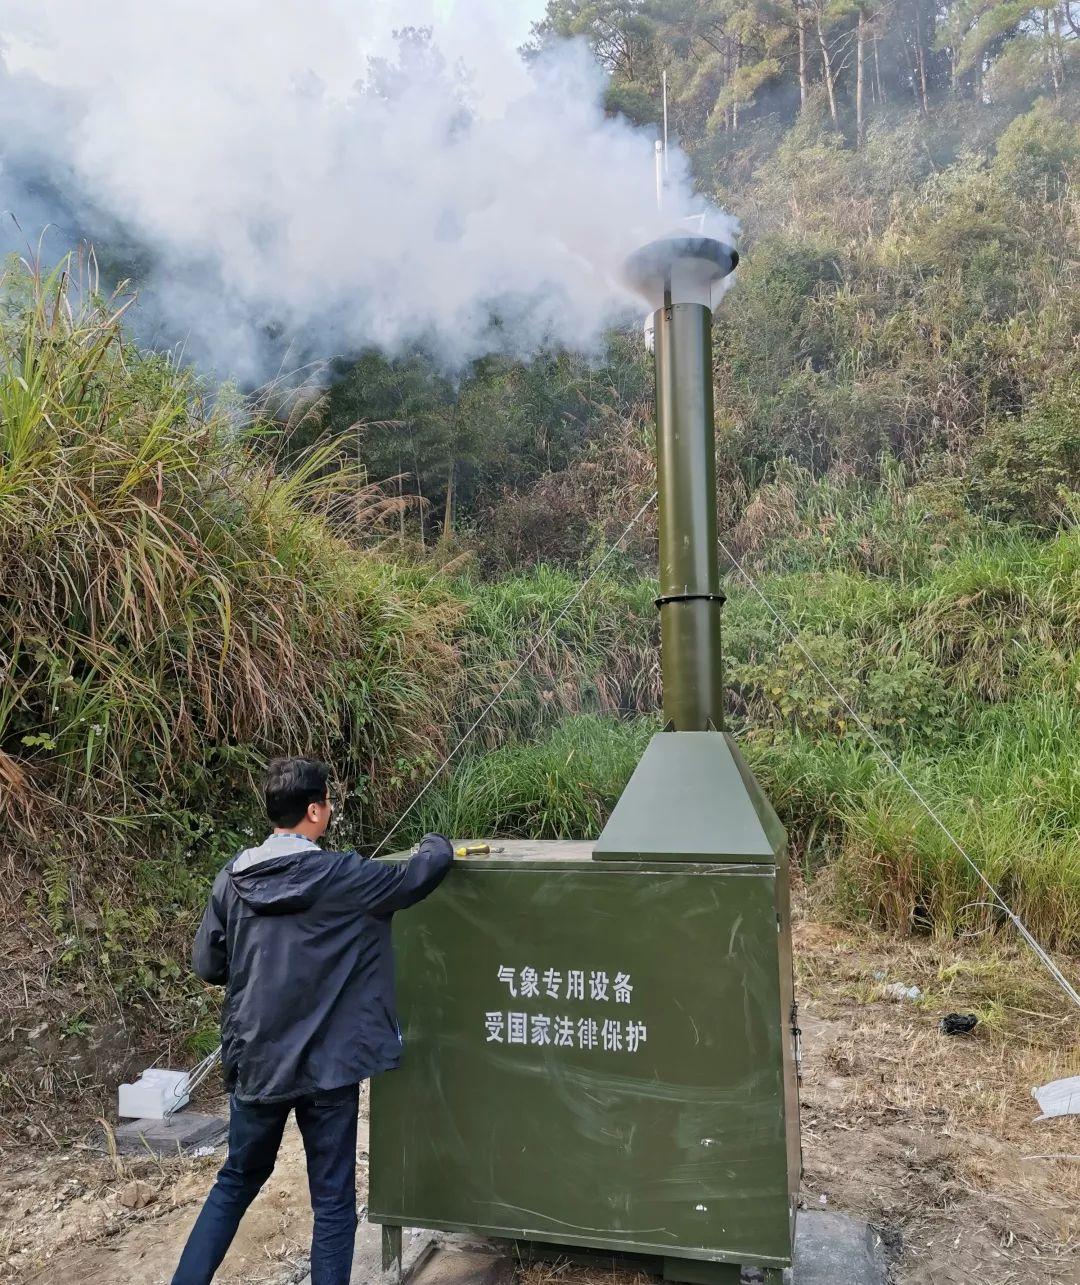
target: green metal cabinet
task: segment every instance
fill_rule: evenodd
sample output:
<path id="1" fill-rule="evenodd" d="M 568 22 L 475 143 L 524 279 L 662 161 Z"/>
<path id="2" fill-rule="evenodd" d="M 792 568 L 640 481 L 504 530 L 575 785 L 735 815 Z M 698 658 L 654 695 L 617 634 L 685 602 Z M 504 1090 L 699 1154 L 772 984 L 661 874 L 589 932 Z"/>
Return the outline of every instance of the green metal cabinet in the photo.
<path id="1" fill-rule="evenodd" d="M 508 842 L 500 855 L 459 860 L 436 895 L 394 920 L 397 988 L 405 1045 L 402 1067 L 372 1082 L 370 1219 L 387 1225 L 466 1230 L 516 1241 L 648 1256 L 674 1281 L 736 1280 L 727 1264 L 789 1265 L 799 1160 L 786 857 L 783 831 L 728 738 L 720 733 L 667 733 L 655 737 L 598 844 Z"/>
<path id="2" fill-rule="evenodd" d="M 665 730 L 653 739 L 597 843 L 509 843 L 498 857 L 460 860 L 434 896 L 394 921 L 398 997 L 406 1039 L 402 1067 L 373 1082 L 369 1218 L 384 1225 L 384 1250 L 399 1249 L 402 1226 L 473 1231 L 533 1248 L 638 1255 L 672 1282 L 735 1285 L 741 1265 L 762 1265 L 773 1282 L 791 1261 L 800 1158 L 786 838 L 774 812 L 723 727 L 722 590 L 717 562 L 711 328 L 717 283 L 738 264 L 738 254 L 718 240 L 682 232 L 645 246 L 628 264 L 629 278 L 651 304 L 656 360 L 660 594 Z"/>

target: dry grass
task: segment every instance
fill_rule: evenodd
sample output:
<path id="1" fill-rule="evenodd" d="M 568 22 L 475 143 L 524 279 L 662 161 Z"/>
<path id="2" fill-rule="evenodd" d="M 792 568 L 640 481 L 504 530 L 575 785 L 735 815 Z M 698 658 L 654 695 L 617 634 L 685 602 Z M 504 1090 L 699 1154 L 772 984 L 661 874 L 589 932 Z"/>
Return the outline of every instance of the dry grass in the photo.
<path id="1" fill-rule="evenodd" d="M 310 405 L 276 420 L 220 391 L 213 395 L 170 357 L 139 352 L 121 327 L 122 303 L 96 297 L 93 274 L 73 285 L 67 261 L 49 275 L 14 265 L 0 278 L 0 819 L 7 839 L 0 862 L 0 960 L 12 973 L 0 1010 L 13 1053 L 0 1074 L 1 1114 L 29 1119 L 53 1101 L 80 1100 L 129 1070 L 97 1052 L 102 1038 L 155 1027 L 155 1045 L 167 1035 L 203 1043 L 176 1053 L 183 1063 L 216 1043 L 214 1004 L 184 965 L 209 875 L 261 825 L 257 786 L 263 763 L 275 754 L 316 753 L 335 764 L 335 797 L 355 839 L 375 830 L 442 750 L 460 669 L 451 639 L 462 609 L 448 589 L 412 583 L 365 548 L 388 510 L 330 440 L 292 451 Z"/>
<path id="2" fill-rule="evenodd" d="M 576 1268 L 570 1264 L 536 1265 L 523 1269 L 519 1277 L 520 1285 L 652 1285 L 654 1278 L 640 1272 L 622 1270 L 617 1268 L 601 1269 L 588 1269 Z"/>
<path id="3" fill-rule="evenodd" d="M 852 1004 L 860 1007 L 859 1026 L 837 1042 L 835 1057 L 849 1056 L 873 1067 L 874 1103 L 862 1101 L 856 1088 L 850 1104 L 948 1110 L 950 1115 L 1007 1137 L 1015 1126 L 1024 1130 L 1038 1109 L 1030 1095 L 1031 1086 L 1080 1072 L 1080 1026 L 1075 1008 L 1035 957 L 1021 944 L 1010 946 L 998 938 L 973 945 L 920 937 L 897 942 L 868 931 L 805 922 L 796 929 L 796 956 L 800 986 L 824 1019 Z M 971 1037 L 942 1037 L 935 1024 L 942 1014 L 959 1011 L 976 1013 L 980 1023 Z M 918 1001 L 891 1001 L 884 988 L 894 982 L 921 988 Z M 1073 969 L 1072 960 L 1061 959 L 1065 971 Z"/>
<path id="4" fill-rule="evenodd" d="M 796 932 L 796 957 L 808 1054 L 802 1097 L 807 1204 L 826 1196 L 830 1206 L 849 1210 L 902 1233 L 906 1247 L 900 1279 L 914 1284 L 1076 1281 L 1080 1257 L 1080 1120 L 1074 1117 L 1036 1124 L 1032 1087 L 1080 1071 L 1080 1024 L 1068 1000 L 1028 951 L 993 940 L 967 944 L 919 938 L 898 942 L 867 932 L 803 922 Z M 981 1021 L 971 1037 L 946 1037 L 937 1028 L 942 1014 L 974 1011 Z M 920 986 L 923 995 L 915 1002 L 888 1000 L 883 987 L 892 982 Z"/>
<path id="5" fill-rule="evenodd" d="M 0 322 L 0 667 L 0 818 L 26 838 L 63 824 L 69 835 L 104 825 L 124 833 L 138 816 L 181 806 L 188 791 L 204 795 L 223 771 L 256 764 L 263 752 L 301 746 L 353 757 L 357 773 L 388 748 L 438 744 L 446 711 L 444 692 L 451 653 L 439 638 L 440 619 L 423 620 L 351 543 L 380 520 L 379 498 L 341 463 L 341 444 L 325 440 L 283 465 L 280 447 L 295 425 L 270 422 L 206 396 L 192 376 L 167 358 L 139 353 L 127 344 L 119 322 L 124 307 L 94 302 L 93 279 L 79 292 L 63 265 L 50 275 L 13 271 L 0 284 L 5 310 Z"/>

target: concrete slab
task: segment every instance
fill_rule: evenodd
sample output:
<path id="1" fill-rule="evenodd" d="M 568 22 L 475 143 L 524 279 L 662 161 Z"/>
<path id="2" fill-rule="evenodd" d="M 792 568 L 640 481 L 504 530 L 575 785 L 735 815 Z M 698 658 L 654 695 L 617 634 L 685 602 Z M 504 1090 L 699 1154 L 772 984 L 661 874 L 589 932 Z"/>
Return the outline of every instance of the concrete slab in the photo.
<path id="1" fill-rule="evenodd" d="M 125 1155 L 145 1155 L 149 1153 L 160 1157 L 190 1152 L 203 1147 L 215 1148 L 224 1142 L 228 1134 L 228 1120 L 220 1117 L 181 1110 L 168 1120 L 139 1119 L 126 1122 L 116 1127 L 114 1136 L 119 1153 Z"/>
<path id="2" fill-rule="evenodd" d="M 810 1210 L 800 1212 L 797 1218 L 793 1285 L 836 1285 L 840 1281 L 846 1285 L 885 1285 L 887 1274 L 885 1252 L 881 1237 L 866 1223 L 835 1212 Z"/>

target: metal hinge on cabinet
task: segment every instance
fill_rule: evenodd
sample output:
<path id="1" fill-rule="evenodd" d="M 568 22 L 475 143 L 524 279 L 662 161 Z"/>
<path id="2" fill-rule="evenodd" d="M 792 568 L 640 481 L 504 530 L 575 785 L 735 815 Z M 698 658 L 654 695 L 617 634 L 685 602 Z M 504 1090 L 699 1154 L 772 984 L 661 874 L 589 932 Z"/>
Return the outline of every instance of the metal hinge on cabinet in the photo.
<path id="1" fill-rule="evenodd" d="M 802 1049 L 801 1038 L 802 1032 L 798 1022 L 798 1002 L 793 998 L 791 1006 L 790 1019 L 791 1029 L 794 1041 L 796 1070 L 800 1085 L 802 1081 Z"/>

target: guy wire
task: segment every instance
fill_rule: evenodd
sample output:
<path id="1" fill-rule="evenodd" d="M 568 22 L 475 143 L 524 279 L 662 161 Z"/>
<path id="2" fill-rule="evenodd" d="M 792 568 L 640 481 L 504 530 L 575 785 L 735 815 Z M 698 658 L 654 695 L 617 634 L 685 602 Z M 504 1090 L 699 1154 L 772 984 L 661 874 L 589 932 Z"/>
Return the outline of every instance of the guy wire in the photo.
<path id="1" fill-rule="evenodd" d="M 731 563 L 762 602 L 772 617 L 831 691 L 887 764 L 899 778 L 988 891 L 995 905 L 1007 916 L 1050 974 L 1076 1007 L 1080 1010 L 1080 995 L 1061 970 L 951 831 L 875 734 L 837 688 L 791 628 L 785 622 L 755 581 L 720 538 L 717 543 Z"/>
<path id="2" fill-rule="evenodd" d="M 655 501 L 658 494 L 655 490 L 638 510 L 615 542 L 566 603 L 555 618 L 526 653 L 521 661 L 452 749 L 437 767 L 426 783 L 384 837 L 372 855 L 376 858 L 407 817 L 478 728 L 488 714 L 510 687 L 527 664 L 551 635 L 557 626 L 580 597 L 590 583 L 624 542 L 638 522 Z"/>

